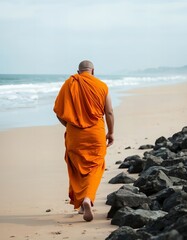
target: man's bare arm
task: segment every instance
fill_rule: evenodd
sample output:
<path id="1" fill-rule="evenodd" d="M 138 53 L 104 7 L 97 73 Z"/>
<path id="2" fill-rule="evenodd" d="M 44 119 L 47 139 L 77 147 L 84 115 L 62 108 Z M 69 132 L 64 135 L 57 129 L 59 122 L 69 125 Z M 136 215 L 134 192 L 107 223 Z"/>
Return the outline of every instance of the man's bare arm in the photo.
<path id="1" fill-rule="evenodd" d="M 67 122 L 63 120 L 57 116 L 58 120 L 60 121 L 62 125 L 66 127 Z"/>
<path id="2" fill-rule="evenodd" d="M 112 105 L 111 99 L 109 93 L 106 98 L 105 109 L 105 115 L 108 131 L 107 136 L 106 134 L 106 138 L 108 142 L 107 147 L 112 145 L 114 140 L 114 117 Z"/>

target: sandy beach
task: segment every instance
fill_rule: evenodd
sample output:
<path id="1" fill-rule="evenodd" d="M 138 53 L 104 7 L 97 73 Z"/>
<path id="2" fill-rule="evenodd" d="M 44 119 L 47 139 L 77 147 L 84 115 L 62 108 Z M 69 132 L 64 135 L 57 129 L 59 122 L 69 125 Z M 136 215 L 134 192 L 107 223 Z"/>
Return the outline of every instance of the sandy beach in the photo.
<path id="1" fill-rule="evenodd" d="M 187 125 L 187 83 L 163 86 L 131 90 L 126 97 L 122 97 L 120 106 L 114 108 L 115 116 L 115 144 L 109 148 L 106 158 L 106 169 L 102 181 L 98 190 L 94 208 L 94 220 L 91 222 L 85 222 L 79 214 L 68 203 L 68 180 L 66 166 L 64 159 L 64 129 L 61 125 L 44 127 L 19 128 L 0 132 L 0 144 L 1 148 L 0 153 L 0 239 L 4 240 L 11 239 L 34 239 L 38 240 L 59 239 L 74 239 L 78 240 L 91 239 L 104 239 L 118 226 L 112 226 L 106 216 L 111 206 L 105 205 L 107 195 L 120 187 L 120 184 L 114 185 L 108 184 L 109 180 L 122 171 L 114 162 L 121 160 L 130 155 L 137 154 L 141 155 L 142 151 L 138 149 L 140 145 L 147 144 L 153 144 L 158 137 L 163 136 L 168 137 L 180 130 Z M 129 146 L 132 148 L 128 150 L 124 149 Z"/>

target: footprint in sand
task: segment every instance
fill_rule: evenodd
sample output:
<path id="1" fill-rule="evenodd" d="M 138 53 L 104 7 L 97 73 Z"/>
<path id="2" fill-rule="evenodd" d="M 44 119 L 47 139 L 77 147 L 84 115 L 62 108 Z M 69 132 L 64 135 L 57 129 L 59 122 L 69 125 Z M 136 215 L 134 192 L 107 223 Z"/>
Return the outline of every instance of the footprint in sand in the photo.
<path id="1" fill-rule="evenodd" d="M 51 232 L 52 235 L 58 235 L 62 234 L 61 231 L 57 231 L 55 232 Z"/>
<path id="2" fill-rule="evenodd" d="M 86 234 L 86 230 L 82 230 L 84 231 L 80 234 Z"/>

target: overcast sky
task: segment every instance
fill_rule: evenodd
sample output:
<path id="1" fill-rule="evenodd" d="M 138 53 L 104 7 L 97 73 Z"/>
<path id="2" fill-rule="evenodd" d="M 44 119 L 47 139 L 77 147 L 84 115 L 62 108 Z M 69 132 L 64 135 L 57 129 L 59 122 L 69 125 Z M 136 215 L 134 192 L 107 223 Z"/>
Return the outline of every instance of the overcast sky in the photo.
<path id="1" fill-rule="evenodd" d="M 0 0 L 0 73 L 73 73 L 77 70 L 77 66 L 80 61 L 86 59 L 93 61 L 96 73 L 117 73 L 123 71 L 141 69 L 152 67 L 167 66 L 181 66 L 187 64 L 187 0 L 76 0 Z"/>

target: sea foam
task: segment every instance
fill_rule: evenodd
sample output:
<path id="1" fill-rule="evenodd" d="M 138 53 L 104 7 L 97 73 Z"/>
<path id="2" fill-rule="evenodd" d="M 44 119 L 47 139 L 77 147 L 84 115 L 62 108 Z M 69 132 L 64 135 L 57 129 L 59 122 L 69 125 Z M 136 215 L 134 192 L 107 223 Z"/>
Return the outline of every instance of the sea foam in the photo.
<path id="1" fill-rule="evenodd" d="M 56 96 L 62 85 L 64 81 L 58 81 L 50 82 L 50 78 L 48 76 L 47 83 L 45 78 L 39 78 L 39 82 L 36 81 L 31 83 L 25 77 L 25 83 L 23 79 L 19 85 L 14 75 L 15 84 L 12 83 L 14 82 L 12 79 L 11 84 L 4 84 L 0 85 L 0 110 L 3 110 L 27 107 L 36 107 L 37 104 L 49 104 L 54 101 Z M 156 83 L 157 84 L 169 83 L 181 81 L 187 78 L 184 76 L 138 76 L 132 77 L 134 76 L 99 76 L 99 78 L 103 80 L 109 87 L 111 90 L 116 88 L 123 89 L 127 89 L 132 88 L 138 86 L 149 86 Z M 29 80 L 32 81 L 31 75 L 29 76 Z"/>
<path id="2" fill-rule="evenodd" d="M 55 99 L 60 89 L 64 82 L 68 77 L 67 75 L 0 75 L 0 129 L 5 129 L 17 127 L 47 125 L 56 124 L 57 120 L 53 111 L 53 107 Z M 187 77 L 178 75 L 166 76 L 155 75 L 151 76 L 137 75 L 117 75 L 119 76 L 110 75 L 106 76 L 102 75 L 103 76 L 96 76 L 106 83 L 110 90 L 110 94 L 112 98 L 112 102 L 114 107 L 120 103 L 121 94 L 125 94 L 120 90 L 129 90 L 133 88 L 145 87 L 157 85 L 170 84 L 187 81 Z"/>

